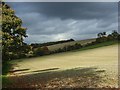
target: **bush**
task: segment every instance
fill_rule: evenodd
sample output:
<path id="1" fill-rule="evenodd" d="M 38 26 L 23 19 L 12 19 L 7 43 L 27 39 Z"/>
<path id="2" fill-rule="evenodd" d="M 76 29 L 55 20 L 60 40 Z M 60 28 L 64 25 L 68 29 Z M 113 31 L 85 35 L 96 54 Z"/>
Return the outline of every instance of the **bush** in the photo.
<path id="1" fill-rule="evenodd" d="M 78 49 L 82 47 L 82 45 L 77 43 L 74 45 L 75 49 Z"/>
<path id="2" fill-rule="evenodd" d="M 40 47 L 35 49 L 34 50 L 33 52 L 35 56 L 40 56 L 50 54 L 50 53 L 49 49 L 45 46 L 44 47 Z"/>
<path id="3" fill-rule="evenodd" d="M 10 60 L 18 59 L 23 58 L 27 57 L 26 56 L 26 54 L 24 53 L 19 53 L 21 52 L 17 53 L 9 53 L 9 56 Z"/>

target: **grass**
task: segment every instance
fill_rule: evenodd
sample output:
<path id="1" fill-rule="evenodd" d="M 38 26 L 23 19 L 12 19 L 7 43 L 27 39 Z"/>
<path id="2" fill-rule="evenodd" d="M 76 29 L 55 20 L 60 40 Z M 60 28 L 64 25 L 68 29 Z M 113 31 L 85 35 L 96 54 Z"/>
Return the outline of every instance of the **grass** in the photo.
<path id="1" fill-rule="evenodd" d="M 119 42 L 117 41 L 107 41 L 109 42 L 104 42 L 93 45 L 84 47 L 80 49 L 70 51 L 71 52 L 83 51 L 84 50 L 92 49 L 100 47 L 107 46 L 111 45 L 116 44 Z M 9 61 L 3 63 L 2 71 L 2 75 L 7 75 L 10 70 L 12 66 L 12 63 Z M 69 51 L 68 51 L 68 52 L 69 52 Z"/>
<path id="2" fill-rule="evenodd" d="M 76 67 L 81 66 L 81 67 L 90 65 L 94 66 L 93 65 L 99 66 L 97 65 L 102 65 L 106 62 L 108 65 L 112 62 L 115 62 L 117 58 L 117 47 L 119 46 L 115 45 L 109 45 L 111 46 L 107 47 L 98 48 L 90 50 L 86 50 L 83 52 L 79 51 L 75 52 L 68 52 L 56 54 L 55 54 L 41 57 L 25 59 L 17 60 L 13 61 L 14 65 L 15 64 L 17 65 L 13 68 L 16 68 L 17 72 L 18 73 L 24 74 L 33 73 L 33 71 L 41 71 L 48 70 L 52 68 L 59 68 L 59 70 L 62 69 L 72 68 Z M 25 71 L 20 71 L 23 69 L 29 69 Z"/>
<path id="3" fill-rule="evenodd" d="M 102 47 L 112 45 L 120 43 L 120 42 L 119 42 L 115 40 L 116 41 L 109 41 L 100 43 L 93 45 L 87 46 L 77 50 L 72 50 L 74 51 L 72 52 L 77 51 L 79 50 L 79 51 L 91 49 Z"/>
<path id="4" fill-rule="evenodd" d="M 5 61 L 7 62 L 3 62 L 2 65 L 2 75 L 7 75 L 10 70 L 12 67 L 12 63 L 9 62 L 11 61 Z"/>
<path id="5" fill-rule="evenodd" d="M 9 85 L 7 86 L 11 86 L 17 88 L 15 87 L 19 88 L 20 86 L 18 85 L 20 85 L 22 86 L 20 87 L 25 87 L 29 88 L 33 85 L 36 84 L 34 85 L 38 85 L 42 83 L 43 83 L 47 85 L 47 83 L 49 83 L 48 87 L 49 85 L 53 85 L 53 84 L 56 85 L 56 86 L 56 87 L 63 84 L 64 85 L 66 84 L 67 87 L 68 84 L 67 83 L 72 83 L 77 84 L 79 81 L 79 84 L 81 87 L 85 85 L 87 87 L 88 84 L 93 85 L 94 85 L 93 81 L 94 82 L 96 83 L 94 84 L 98 84 L 99 80 L 101 79 L 100 74 L 104 72 L 99 72 L 95 71 L 98 69 L 94 67 L 83 68 L 79 67 L 77 68 L 70 69 L 58 71 L 48 71 L 46 72 L 33 74 L 29 75 L 25 75 L 21 78 L 21 77 L 14 77 L 14 80 L 16 80 L 16 83 L 14 83 L 14 82 L 10 84 L 8 83 Z M 18 80 L 18 78 L 21 79 L 22 79 L 21 82 L 21 85 L 20 83 Z M 84 83 L 82 86 L 81 83 Z M 57 81 L 57 85 L 56 84 L 56 80 Z M 63 81 L 62 82 L 62 83 L 59 82 Z M 28 83 L 29 85 L 29 86 L 27 85 Z M 35 86 L 34 88 L 36 88 Z M 49 87 L 48 89 L 50 89 Z M 95 78 L 97 79 L 94 79 Z M 74 81 L 71 81 L 72 80 Z M 43 86 L 44 88 L 44 85 Z"/>
<path id="6" fill-rule="evenodd" d="M 11 83 L 11 82 L 6 75 L 2 75 L 1 78 L 2 76 L 2 85 L 6 86 L 4 85 L 10 85 Z"/>
<path id="7" fill-rule="evenodd" d="M 8 73 L 12 67 L 12 64 L 8 61 L 5 62 L 1 64 L 3 64 L 2 67 L 2 73 L 1 77 L 2 79 L 2 83 L 3 85 L 7 85 L 11 83 L 7 76 Z"/>
<path id="8" fill-rule="evenodd" d="M 83 80 L 87 81 L 89 80 L 89 77 L 87 75 L 91 75 L 95 73 L 101 73 L 107 75 L 107 81 L 108 79 L 110 83 L 107 83 L 108 81 L 104 82 L 106 86 L 106 84 L 114 86 L 117 84 L 117 76 L 116 78 L 117 72 L 117 62 L 118 54 L 117 50 L 118 45 L 112 45 L 118 43 L 116 42 L 106 42 L 104 43 L 100 43 L 99 45 L 95 46 L 93 44 L 92 48 L 89 48 L 85 47 L 88 49 L 92 49 L 93 47 L 97 49 L 89 50 L 87 51 L 88 50 L 84 49 L 85 51 L 81 52 L 80 50 L 77 50 L 77 52 L 69 52 L 58 54 L 46 56 L 36 58 L 24 59 L 12 61 L 12 62 L 16 64 L 14 67 L 17 72 L 14 73 L 17 75 L 23 75 L 22 77 L 9 77 L 9 79 L 7 77 L 3 77 L 4 81 L 4 83 L 10 85 L 10 86 L 13 85 L 8 83 L 11 83 L 7 80 L 12 80 L 11 81 L 17 88 L 17 84 L 19 88 L 20 87 L 19 84 L 22 84 L 31 83 L 30 85 L 39 83 L 41 81 L 45 82 L 49 80 L 53 80 L 55 84 L 56 82 L 54 79 L 58 77 L 60 81 L 62 77 L 65 77 L 65 79 L 63 78 L 63 82 L 66 81 L 67 81 L 72 84 L 73 83 L 66 78 L 72 77 L 74 80 L 78 80 L 79 77 L 82 77 L 81 78 L 86 75 L 86 76 L 87 77 L 79 80 L 81 80 L 79 84 L 78 82 L 79 86 Z M 95 67 L 97 68 L 97 72 L 96 69 L 95 70 L 96 72 L 91 72 L 91 69 L 85 69 L 83 68 L 88 68 L 91 67 Z M 92 77 L 91 78 L 90 83 L 91 85 L 91 81 L 96 81 L 94 82 L 98 81 Z M 80 70 L 76 69 L 72 70 L 70 69 L 77 68 L 79 67 L 84 69 L 81 70 L 80 68 Z M 74 78 L 78 75 L 81 75 L 77 78 Z M 115 78 L 113 82 L 112 78 Z M 13 81 L 17 81 L 17 83 L 13 83 L 15 82 Z M 101 46 L 106 46 L 108 47 L 103 47 Z M 96 48 L 98 47 L 102 47 L 102 48 Z M 23 69 L 27 71 L 25 71 L 21 70 Z M 23 81 L 20 83 L 18 82 Z M 111 46 L 108 46 L 109 44 Z M 75 83 L 77 82 L 75 81 L 74 81 Z M 16 78 L 16 80 L 14 79 Z M 61 72 L 62 71 L 64 72 Z"/>

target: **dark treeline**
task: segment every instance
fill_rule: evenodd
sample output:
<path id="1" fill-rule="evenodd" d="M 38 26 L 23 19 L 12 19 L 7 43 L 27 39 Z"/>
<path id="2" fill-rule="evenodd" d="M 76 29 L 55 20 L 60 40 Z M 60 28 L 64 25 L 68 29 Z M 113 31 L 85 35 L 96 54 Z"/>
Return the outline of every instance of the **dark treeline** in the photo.
<path id="1" fill-rule="evenodd" d="M 120 40 L 120 33 L 119 33 L 115 30 L 113 30 L 112 33 L 107 35 L 106 32 L 102 32 L 97 34 L 97 36 L 96 41 L 86 44 L 85 46 L 88 46 L 98 44 L 104 42 L 115 41 L 119 42 Z"/>
<path id="2" fill-rule="evenodd" d="M 41 43 L 33 43 L 30 45 L 34 48 L 36 48 L 44 46 L 48 46 L 56 44 L 62 44 L 60 43 L 70 42 L 74 41 L 74 39 L 70 39 L 68 40 L 64 40 L 53 42 Z"/>
<path id="3" fill-rule="evenodd" d="M 98 38 L 97 37 L 96 42 L 100 43 L 101 42 L 114 40 L 118 40 L 119 42 L 120 38 L 120 34 L 115 30 L 110 34 L 106 35 L 106 32 L 98 33 L 98 36 L 97 34 Z"/>

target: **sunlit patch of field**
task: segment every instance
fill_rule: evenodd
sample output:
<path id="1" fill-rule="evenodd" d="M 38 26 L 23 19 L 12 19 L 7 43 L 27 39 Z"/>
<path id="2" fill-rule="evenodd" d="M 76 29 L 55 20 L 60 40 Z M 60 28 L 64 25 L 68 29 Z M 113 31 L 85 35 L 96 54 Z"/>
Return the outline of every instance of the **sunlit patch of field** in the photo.
<path id="1" fill-rule="evenodd" d="M 102 67 L 106 66 L 106 67 L 110 66 L 109 67 L 114 65 L 117 66 L 118 54 L 118 49 L 117 45 L 110 45 L 112 46 L 108 46 L 95 49 L 82 51 L 74 52 L 70 52 L 57 54 L 46 56 L 34 58 L 29 59 L 25 59 L 15 60 L 16 64 L 14 68 L 14 69 L 18 70 L 16 69 L 29 69 L 28 71 L 42 70 L 51 68 L 68 69 L 78 67 L 86 67 L 95 66 L 100 67 L 98 66 Z M 116 69 L 114 68 L 108 68 L 111 69 Z M 28 73 L 23 73 L 26 74 Z"/>
<path id="2" fill-rule="evenodd" d="M 36 78 L 37 81 L 37 76 L 39 79 L 44 77 L 45 79 L 45 75 L 47 79 L 50 77 L 54 77 L 52 76 L 56 75 L 56 78 L 60 75 L 64 75 L 62 76 L 61 77 L 68 75 L 67 77 L 70 75 L 78 75 L 80 77 L 81 74 L 85 74 L 83 69 L 82 71 L 81 69 L 88 68 L 95 68 L 96 68 L 94 73 L 103 73 L 98 75 L 100 75 L 101 78 L 102 76 L 103 81 L 100 82 L 100 85 L 102 85 L 97 87 L 108 86 L 113 87 L 117 87 L 118 83 L 118 63 L 118 45 L 116 44 L 117 45 L 112 45 L 98 48 L 94 49 L 81 51 L 71 52 L 62 53 L 51 55 L 40 57 L 28 59 L 23 59 L 14 61 L 15 64 L 14 67 L 12 75 L 13 75 L 14 72 L 14 75 L 21 76 L 27 76 L 28 74 L 29 78 L 31 76 Z M 70 69 L 74 69 L 76 68 L 81 68 L 77 71 L 73 71 Z M 65 74 L 65 70 L 71 70 L 69 73 Z M 48 80 L 48 87 L 51 82 L 51 81 Z M 55 78 L 53 78 L 53 84 L 57 82 L 54 81 Z M 69 80 L 68 78 L 64 79 L 63 82 L 66 80 Z M 64 72 L 64 74 L 62 73 L 60 74 L 63 70 Z M 83 75 L 87 78 L 85 79 L 89 78 L 85 75 Z M 70 80 L 71 80 L 73 80 L 73 79 L 74 78 L 70 78 Z M 76 76 L 76 78 L 74 80 L 76 80 L 78 77 Z M 58 78 L 58 81 L 60 81 L 60 78 Z M 43 75 L 43 73 L 46 73 L 46 74 Z M 57 73 L 55 72 L 59 72 L 59 75 L 58 73 Z M 48 72 L 51 72 L 51 73 L 47 73 Z M 73 82 L 69 81 L 71 82 L 71 85 L 72 83 Z M 86 71 L 87 71 L 87 69 L 85 69 Z M 52 73 L 53 72 L 55 73 L 52 74 Z M 93 76 L 92 79 L 94 76 L 93 74 Z M 76 86 L 76 83 L 75 84 Z"/>
<path id="3" fill-rule="evenodd" d="M 60 48 L 64 48 L 62 47 L 70 45 L 75 45 L 77 43 L 83 45 L 88 44 L 86 43 L 90 43 L 96 40 L 94 37 L 93 39 L 89 39 L 77 41 L 68 42 L 60 44 L 58 44 L 47 46 L 50 51 L 52 51 L 56 50 Z"/>

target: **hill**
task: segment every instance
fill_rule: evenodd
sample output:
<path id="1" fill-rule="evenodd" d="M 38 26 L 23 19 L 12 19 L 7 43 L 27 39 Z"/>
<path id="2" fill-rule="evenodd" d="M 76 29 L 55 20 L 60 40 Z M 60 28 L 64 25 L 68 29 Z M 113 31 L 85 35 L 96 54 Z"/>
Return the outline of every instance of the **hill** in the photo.
<path id="1" fill-rule="evenodd" d="M 54 51 L 60 48 L 64 48 L 62 47 L 70 45 L 75 45 L 77 43 L 83 45 L 88 44 L 86 43 L 90 43 L 96 40 L 96 38 L 94 38 L 92 39 L 80 40 L 77 41 L 67 42 L 59 44 L 58 44 L 47 46 L 50 51 Z"/>
<path id="2" fill-rule="evenodd" d="M 12 75 L 13 76 L 8 78 L 11 80 L 10 87 L 12 87 L 16 86 L 17 88 L 20 87 L 26 87 L 53 88 L 64 88 L 64 86 L 69 88 L 72 87 L 83 87 L 81 88 L 87 87 L 91 88 L 110 87 L 117 87 L 118 83 L 117 81 L 118 63 L 118 45 L 109 45 L 111 46 L 107 46 L 89 50 L 73 52 L 69 52 L 61 53 L 53 55 L 46 56 L 35 58 L 28 59 L 24 59 L 13 61 L 12 61 L 15 65 L 13 68 Z M 19 84 L 19 80 L 21 80 L 21 84 Z"/>
<path id="3" fill-rule="evenodd" d="M 53 45 L 58 44 L 62 44 L 63 43 L 75 41 L 74 39 L 67 39 L 69 40 L 64 40 L 52 42 L 40 43 L 31 43 L 31 45 L 33 48 L 37 48 L 40 47 Z"/>

